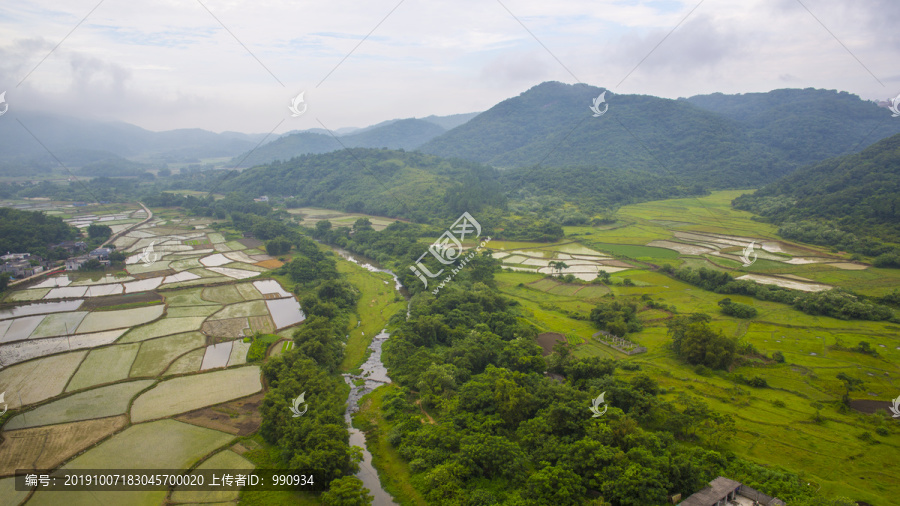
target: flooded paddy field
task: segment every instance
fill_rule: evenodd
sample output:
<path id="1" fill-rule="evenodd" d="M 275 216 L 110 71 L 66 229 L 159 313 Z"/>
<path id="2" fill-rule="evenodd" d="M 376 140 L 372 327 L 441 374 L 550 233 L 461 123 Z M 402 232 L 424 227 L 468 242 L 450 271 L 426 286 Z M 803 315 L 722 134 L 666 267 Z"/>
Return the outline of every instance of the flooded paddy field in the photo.
<path id="1" fill-rule="evenodd" d="M 0 482 L 17 469 L 60 466 L 104 469 L 165 467 L 185 469 L 234 438 L 227 424 L 205 426 L 175 420 L 209 407 L 256 397 L 263 389 L 259 365 L 246 364 L 250 343 L 243 340 L 255 332 L 288 331 L 306 318 L 296 297 L 274 280 L 260 277 L 283 263 L 263 253 L 260 241 L 240 239 L 208 228 L 209 220 L 179 217 L 168 210 L 142 224 L 148 216 L 140 206 L 115 206 L 109 215 L 95 205 L 85 213 L 66 205 L 45 205 L 78 227 L 100 222 L 123 232 L 113 243 L 128 255 L 123 272 L 105 274 L 65 273 L 25 282 L 0 300 L 0 391 L 4 393 L 9 412 L 2 420 L 2 429 Z M 120 493 L 114 503 L 162 503 L 167 492 Z M 241 464 L 240 468 L 253 468 L 253 464 L 227 449 L 213 455 L 210 462 Z M 59 504 L 60 496 L 51 493 L 37 493 L 28 504 Z M 259 425 L 258 414 L 242 420 L 240 432 Z M 66 495 L 66 502 L 90 499 L 89 494 L 81 498 Z M 177 496 L 184 499 L 194 497 L 187 490 Z"/>

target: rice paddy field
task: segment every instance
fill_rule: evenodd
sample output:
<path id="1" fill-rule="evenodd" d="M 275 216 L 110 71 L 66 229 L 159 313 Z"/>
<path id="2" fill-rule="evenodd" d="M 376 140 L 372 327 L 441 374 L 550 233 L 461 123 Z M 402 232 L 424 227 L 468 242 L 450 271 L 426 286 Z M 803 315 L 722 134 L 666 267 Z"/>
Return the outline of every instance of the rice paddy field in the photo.
<path id="1" fill-rule="evenodd" d="M 359 218 L 366 218 L 370 220 L 374 229 L 380 231 L 392 223 L 399 220 L 396 219 L 358 213 L 348 213 L 339 211 L 317 208 L 306 207 L 304 208 L 288 209 L 288 212 L 302 219 L 301 225 L 314 228 L 317 222 L 326 220 L 330 221 L 333 227 L 351 227 Z"/>
<path id="2" fill-rule="evenodd" d="M 711 409 L 734 416 L 737 431 L 730 449 L 738 455 L 761 464 L 799 471 L 803 479 L 831 494 L 849 496 L 875 504 L 890 504 L 884 499 L 900 496 L 900 480 L 892 470 L 900 451 L 900 423 L 888 415 L 869 415 L 839 408 L 844 388 L 837 375 L 843 373 L 862 380 L 862 389 L 851 393 L 852 399 L 888 401 L 900 395 L 900 325 L 891 323 L 840 319 L 804 314 L 787 305 L 730 295 L 731 300 L 753 306 L 759 313 L 754 319 L 740 320 L 721 314 L 718 303 L 724 296 L 692 286 L 656 271 L 659 265 L 705 267 L 730 272 L 734 276 L 810 292 L 840 286 L 868 296 L 881 296 L 900 286 L 900 272 L 849 260 L 849 255 L 824 248 L 779 239 L 773 226 L 750 220 L 751 214 L 731 209 L 730 201 L 743 192 L 716 192 L 705 198 L 660 201 L 622 207 L 615 225 L 608 227 L 565 227 L 566 239 L 555 244 L 491 241 L 490 246 L 507 269 L 495 277 L 502 291 L 522 304 L 523 317 L 543 331 L 564 334 L 578 356 L 612 357 L 633 362 L 659 381 L 665 399 L 678 404 L 682 395 L 705 402 Z M 626 336 L 649 351 L 629 357 L 592 338 L 597 329 L 587 321 L 571 318 L 573 314 L 586 315 L 606 292 L 622 298 L 648 295 L 680 314 L 701 312 L 712 316 L 712 325 L 769 357 L 777 351 L 785 355 L 785 363 L 762 360 L 724 372 L 701 375 L 677 360 L 670 349 L 665 325 L 673 312 L 644 306 L 638 315 L 644 330 Z M 562 261 L 572 268 L 571 260 L 584 258 L 611 274 L 610 284 L 567 283 L 556 277 L 557 270 L 545 268 L 541 262 Z M 834 348 L 836 343 L 854 347 L 864 340 L 878 352 L 878 357 Z M 738 381 L 738 376 L 766 378 L 769 388 L 754 388 Z M 740 258 L 753 243 L 750 266 Z M 623 269 L 607 270 L 611 258 L 621 263 Z"/>
<path id="3" fill-rule="evenodd" d="M 259 366 L 247 364 L 249 345 L 242 340 L 256 331 L 289 333 L 306 318 L 297 299 L 276 280 L 261 276 L 282 263 L 255 248 L 260 242 L 209 228 L 209 220 L 184 217 L 171 210 L 154 210 L 152 217 L 138 206 L 110 206 L 110 215 L 99 205 L 85 209 L 67 204 L 43 203 L 33 208 L 59 215 L 79 228 L 94 223 L 108 224 L 121 234 L 113 240 L 116 248 L 129 254 L 123 272 L 112 274 L 59 273 L 20 284 L 0 302 L 0 388 L 9 411 L 0 416 L 0 491 L 12 487 L 9 478 L 16 469 L 65 467 L 106 469 L 139 468 L 187 469 L 202 461 L 246 467 L 253 465 L 236 455 L 214 453 L 236 438 L 234 434 L 174 420 L 182 415 L 259 394 L 263 388 Z M 15 498 L 13 504 L 97 504 L 91 493 L 53 494 L 8 491 L 0 502 Z M 160 504 L 171 499 L 166 491 L 104 494 L 106 504 Z M 179 500 L 192 501 L 213 498 L 186 491 L 175 491 Z M 203 415 L 191 415 L 190 420 L 202 420 Z M 215 499 L 234 501 L 232 495 Z"/>

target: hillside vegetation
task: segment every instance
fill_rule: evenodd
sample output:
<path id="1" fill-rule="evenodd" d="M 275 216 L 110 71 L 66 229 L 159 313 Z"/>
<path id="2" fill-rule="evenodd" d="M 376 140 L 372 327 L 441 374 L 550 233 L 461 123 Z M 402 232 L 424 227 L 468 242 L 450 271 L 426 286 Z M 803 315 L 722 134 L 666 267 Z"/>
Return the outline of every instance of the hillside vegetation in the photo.
<path id="1" fill-rule="evenodd" d="M 582 166 L 645 170 L 661 174 L 675 174 L 683 184 L 701 183 L 712 188 L 751 186 L 772 181 L 796 168 L 834 155 L 850 152 L 872 131 L 869 141 L 900 132 L 900 125 L 888 124 L 874 132 L 875 127 L 890 113 L 853 95 L 821 90 L 776 90 L 761 98 L 753 95 L 697 97 L 687 100 L 674 100 L 642 95 L 620 95 L 607 92 L 608 112 L 599 118 L 592 117 L 588 106 L 604 89 L 591 86 L 545 82 L 515 97 L 503 101 L 464 125 L 425 144 L 419 149 L 439 156 L 464 158 L 504 168 L 535 166 Z M 758 104 L 762 101 L 774 102 L 766 110 Z M 760 111 L 750 115 L 745 110 Z"/>

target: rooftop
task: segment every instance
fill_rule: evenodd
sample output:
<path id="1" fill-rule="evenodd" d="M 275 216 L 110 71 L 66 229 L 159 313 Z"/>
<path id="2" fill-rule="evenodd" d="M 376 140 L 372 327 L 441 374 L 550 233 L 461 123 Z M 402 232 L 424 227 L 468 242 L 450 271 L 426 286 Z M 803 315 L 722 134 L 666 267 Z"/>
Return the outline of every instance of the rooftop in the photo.
<path id="1" fill-rule="evenodd" d="M 679 506 L 711 506 L 741 486 L 741 483 L 721 476 L 710 482 L 710 486 L 695 493 L 679 504 Z"/>

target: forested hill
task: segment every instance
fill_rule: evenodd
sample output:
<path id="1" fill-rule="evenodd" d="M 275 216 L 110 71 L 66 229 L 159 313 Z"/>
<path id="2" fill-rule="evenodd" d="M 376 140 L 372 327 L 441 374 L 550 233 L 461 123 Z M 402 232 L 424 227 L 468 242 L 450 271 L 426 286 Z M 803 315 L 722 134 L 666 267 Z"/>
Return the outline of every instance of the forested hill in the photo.
<path id="1" fill-rule="evenodd" d="M 285 162 L 280 161 L 246 170 L 226 180 L 217 190 L 222 192 L 235 191 L 251 195 L 294 196 L 293 204 L 300 206 L 320 206 L 325 208 L 426 221 L 426 218 L 446 218 L 464 211 L 475 212 L 484 205 L 502 206 L 504 199 L 501 193 L 496 170 L 479 164 L 461 160 L 445 160 L 432 155 L 394 150 L 354 148 L 323 154 L 297 157 Z"/>
<path id="2" fill-rule="evenodd" d="M 431 121 L 411 118 L 388 122 L 384 125 L 376 126 L 341 136 L 337 138 L 326 132 L 314 132 L 306 131 L 284 136 L 254 150 L 237 156 L 232 159 L 232 164 L 241 169 L 280 160 L 284 161 L 305 154 L 322 154 L 348 147 L 403 149 L 412 149 L 445 132 L 445 128 Z"/>
<path id="3" fill-rule="evenodd" d="M 503 168 L 534 166 L 539 163 L 544 167 L 585 166 L 643 170 L 676 176 L 685 185 L 700 183 L 710 188 L 753 186 L 773 181 L 799 167 L 852 149 L 865 135 L 852 136 L 855 132 L 874 128 L 874 121 L 881 121 L 890 116 L 888 111 L 851 95 L 815 90 L 795 90 L 799 96 L 809 95 L 807 103 L 798 111 L 784 104 L 779 106 L 793 114 L 761 115 L 753 121 L 746 121 L 736 106 L 727 111 L 714 108 L 715 97 L 672 100 L 642 95 L 621 95 L 608 91 L 605 97 L 610 109 L 602 117 L 594 118 L 588 108 L 603 89 L 590 86 L 545 82 L 515 97 L 502 102 L 463 125 L 424 144 L 419 150 L 442 156 L 463 158 Z M 770 131 L 774 128 L 783 138 L 795 128 L 802 141 L 773 143 Z M 900 131 L 899 123 L 878 130 L 869 141 Z M 820 127 L 813 131 L 808 124 L 817 121 Z M 739 104 L 743 96 L 736 96 L 733 101 Z M 757 96 L 745 100 L 758 101 Z"/>
<path id="4" fill-rule="evenodd" d="M 884 121 L 891 115 L 887 110 L 847 92 L 807 88 L 803 89 L 781 89 L 763 93 L 753 93 L 730 95 L 719 93 L 690 97 L 687 101 L 701 108 L 727 117 L 743 124 L 751 129 L 751 138 L 775 149 L 784 159 L 804 165 L 836 156 L 847 154 L 859 143 L 858 149 L 900 132 L 900 122 Z"/>
<path id="5" fill-rule="evenodd" d="M 833 158 L 820 163 L 805 167 L 759 190 L 754 194 L 741 196 L 733 202 L 736 208 L 752 211 L 776 223 L 794 222 L 804 220 L 829 220 L 845 230 L 859 234 L 872 235 L 894 242 L 900 242 L 900 135 L 894 135 L 875 144 L 856 154 Z"/>

